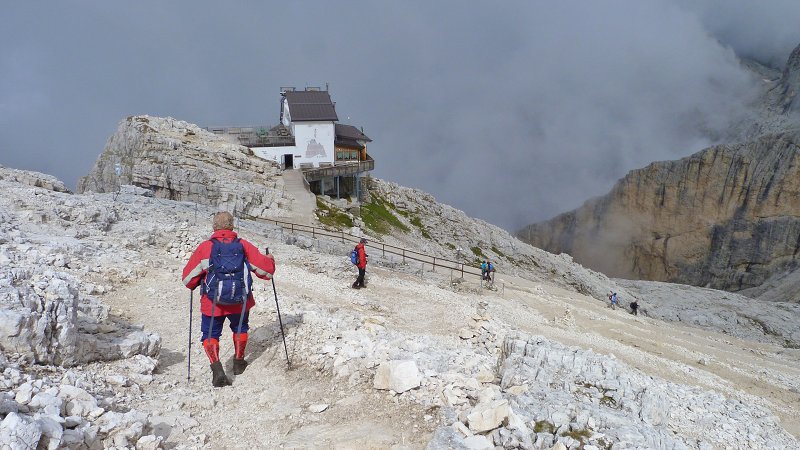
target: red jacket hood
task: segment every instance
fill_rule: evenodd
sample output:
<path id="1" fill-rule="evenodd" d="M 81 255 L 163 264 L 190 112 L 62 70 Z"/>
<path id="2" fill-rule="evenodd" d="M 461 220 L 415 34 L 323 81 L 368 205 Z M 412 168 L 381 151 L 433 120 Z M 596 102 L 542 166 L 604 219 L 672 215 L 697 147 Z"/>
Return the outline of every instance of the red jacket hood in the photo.
<path id="1" fill-rule="evenodd" d="M 223 229 L 224 230 L 220 230 L 214 231 L 210 238 L 211 239 L 216 239 L 223 240 L 233 239 L 237 238 L 237 233 L 231 230 L 227 230 Z"/>

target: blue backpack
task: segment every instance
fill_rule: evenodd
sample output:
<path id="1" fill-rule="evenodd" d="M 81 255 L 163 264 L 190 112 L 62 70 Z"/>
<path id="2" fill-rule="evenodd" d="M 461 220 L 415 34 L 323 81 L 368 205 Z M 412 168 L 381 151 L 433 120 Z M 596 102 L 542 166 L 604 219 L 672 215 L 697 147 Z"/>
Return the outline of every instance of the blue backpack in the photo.
<path id="1" fill-rule="evenodd" d="M 240 304 L 245 302 L 252 288 L 252 280 L 249 263 L 246 259 L 243 246 L 238 238 L 228 243 L 224 243 L 216 239 L 210 239 L 213 243 L 210 257 L 208 270 L 204 281 L 201 286 L 201 293 L 221 304 Z"/>
<path id="2" fill-rule="evenodd" d="M 351 251 L 350 256 L 351 263 L 355 265 L 358 264 L 358 253 L 357 248 L 355 248 Z"/>

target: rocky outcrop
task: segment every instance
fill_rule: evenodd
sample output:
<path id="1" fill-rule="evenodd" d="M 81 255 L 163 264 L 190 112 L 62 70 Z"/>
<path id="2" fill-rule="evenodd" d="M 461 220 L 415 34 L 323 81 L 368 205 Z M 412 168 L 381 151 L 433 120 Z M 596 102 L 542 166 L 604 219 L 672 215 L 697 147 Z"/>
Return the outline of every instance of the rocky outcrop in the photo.
<path id="1" fill-rule="evenodd" d="M 800 242 L 800 233 L 797 172 L 797 146 L 800 134 L 800 120 L 797 97 L 800 86 L 800 49 L 799 45 L 791 54 L 783 71 L 779 72 L 751 62 L 745 64 L 759 80 L 761 95 L 753 99 L 744 118 L 733 122 L 726 139 L 732 144 L 715 146 L 678 161 L 657 162 L 628 174 L 607 195 L 587 201 L 582 207 L 545 222 L 527 226 L 515 234 L 523 240 L 549 251 L 569 253 L 577 262 L 611 276 L 681 283 L 745 292 L 754 296 L 763 294 L 766 300 L 797 301 L 793 271 L 798 267 L 796 258 Z M 769 289 L 755 289 L 768 279 L 772 281 Z"/>
<path id="2" fill-rule="evenodd" d="M 156 197 L 197 203 L 224 208 L 242 217 L 265 217 L 271 208 L 276 208 L 282 197 L 279 169 L 273 163 L 254 156 L 248 148 L 228 141 L 193 124 L 173 119 L 145 116 L 132 116 L 122 121 L 117 130 L 110 138 L 90 173 L 79 181 L 78 192 L 118 192 L 121 185 L 132 185 L 152 191 Z"/>
<path id="3" fill-rule="evenodd" d="M 69 192 L 62 181 L 53 176 L 37 172 L 31 171 L 19 170 L 5 167 L 0 165 L 0 180 L 19 183 L 48 190 L 59 192 Z"/>
<path id="4" fill-rule="evenodd" d="M 157 363 L 154 359 L 143 356 L 131 359 L 129 363 L 109 368 L 107 372 L 91 373 L 53 368 L 44 368 L 40 370 L 6 359 L 4 354 L 0 352 L 0 385 L 4 390 L 0 395 L 0 415 L 5 416 L 0 422 L 0 447 L 16 449 L 50 449 L 137 448 L 161 449 L 162 437 L 153 434 L 153 427 L 148 413 L 126 407 L 132 392 L 140 391 L 140 387 L 149 384 L 153 377 L 152 372 Z"/>
<path id="5" fill-rule="evenodd" d="M 769 91 L 771 104 L 778 109 L 778 113 L 800 112 L 800 105 L 796 100 L 798 91 L 800 90 L 800 44 L 792 52 L 782 72 L 780 77 L 775 84 Z"/>
<path id="6" fill-rule="evenodd" d="M 536 442 L 544 441 L 547 449 L 556 440 L 562 442 L 567 449 L 590 444 L 600 448 L 618 447 L 623 448 L 716 448 L 722 446 L 765 448 L 787 448 L 797 444 L 793 436 L 780 430 L 779 419 L 760 406 L 697 388 L 673 383 L 644 374 L 614 359 L 586 350 L 561 345 L 539 336 L 508 336 L 504 341 L 499 363 L 502 389 L 508 391 L 515 386 L 527 386 L 528 390 L 508 396 L 513 413 L 534 424 Z M 532 436 L 512 430 L 501 444 L 507 447 L 516 447 Z"/>
<path id="7" fill-rule="evenodd" d="M 475 292 L 443 273 L 424 273 L 376 250 L 371 253 L 370 289 L 354 292 L 343 279 L 349 245 L 320 236 L 282 236 L 302 249 L 281 245 L 277 229 L 260 221 L 241 220 L 242 236 L 270 243 L 281 262 L 280 294 L 283 323 L 262 303 L 250 335 L 252 365 L 233 388 L 210 390 L 200 347 L 195 344 L 190 372 L 183 371 L 184 333 L 175 333 L 176 324 L 185 325 L 186 311 L 174 301 L 186 293 L 176 281 L 182 264 L 196 244 L 209 236 L 207 219 L 213 209 L 152 197 L 140 189 L 124 188 L 118 193 L 71 195 L 0 180 L 0 258 L 17 278 L 9 281 L 32 315 L 53 309 L 55 316 L 35 322 L 46 325 L 77 298 L 77 337 L 111 335 L 117 327 L 141 331 L 138 327 L 107 321 L 116 314 L 147 319 L 147 326 L 168 331 L 162 369 L 153 373 L 157 361 L 142 354 L 123 360 L 70 367 L 33 365 L 34 352 L 7 349 L 0 354 L 0 445 L 23 445 L 42 448 L 190 448 L 231 446 L 277 447 L 286 442 L 310 442 L 319 436 L 319 426 L 350 427 L 335 418 L 379 416 L 388 403 L 398 412 L 385 419 L 425 440 L 435 431 L 427 448 L 590 448 L 625 447 L 678 448 L 734 446 L 760 448 L 794 448 L 797 444 L 762 403 L 727 382 L 697 388 L 648 376 L 602 352 L 638 353 L 637 347 L 595 334 L 593 329 L 628 326 L 650 332 L 647 318 L 633 320 L 617 309 L 608 315 L 593 302 L 549 285 L 508 280 L 506 293 L 482 290 Z M 478 238 L 466 233 L 453 242 L 468 244 L 472 239 L 494 252 L 516 245 L 537 269 L 532 278 L 551 277 L 560 284 L 597 292 L 615 283 L 573 263 L 567 255 L 555 256 L 519 242 L 430 199 L 414 204 L 414 191 L 401 189 L 391 199 L 406 199 L 405 210 L 420 217 L 408 226 L 443 227 L 427 232 L 445 242 L 444 233 L 473 226 Z M 264 349 L 279 349 L 284 326 L 290 334 L 292 365 L 306 367 L 312 377 L 281 377 L 285 370 Z M 236 414 L 219 414 L 247 407 L 273 424 L 282 423 L 278 437 L 246 432 Z M 519 326 L 574 339 L 594 352 L 519 333 Z M 779 369 L 762 365 L 764 377 L 780 378 L 779 388 L 794 394 L 798 383 Z M 701 376 L 695 368 L 647 357 L 642 366 L 666 364 L 667 370 Z M 329 377 L 334 380 L 313 394 L 310 384 Z M 274 292 L 264 283 L 256 292 L 269 301 Z M 543 317 L 576 306 L 563 320 Z M 93 297 L 110 303 L 114 309 L 91 306 Z M 420 252 L 429 241 L 414 239 Z M 61 339 L 45 341 L 57 350 Z M 283 400 L 294 404 L 274 410 Z M 60 332 L 45 326 L 45 335 Z M 528 310 L 539 303 L 542 313 Z"/>
<path id="8" fill-rule="evenodd" d="M 580 263 L 611 276 L 673 282 L 731 290 L 739 290 L 758 286 L 775 273 L 795 268 L 800 247 L 800 162 L 799 153 L 800 131 L 763 136 L 751 143 L 715 146 L 678 161 L 658 162 L 631 172 L 618 182 L 608 195 L 588 201 L 580 208 L 543 223 L 531 225 L 517 233 L 520 237 L 548 251 L 569 253 Z"/>
<path id="9" fill-rule="evenodd" d="M 800 303 L 780 301 L 760 301 L 776 299 L 770 297 L 764 298 L 762 293 L 757 300 L 735 293 L 690 286 L 648 281 L 618 280 L 617 284 L 625 288 L 626 295 L 620 299 L 621 305 L 628 310 L 631 299 L 637 299 L 639 307 L 640 314 L 666 321 L 678 322 L 707 330 L 712 330 L 731 336 L 749 340 L 773 342 L 788 348 L 800 348 L 800 323 L 797 319 L 800 315 Z"/>
<path id="10" fill-rule="evenodd" d="M 89 256 L 98 257 L 107 256 L 100 246 L 93 248 L 73 238 L 52 239 L 47 231 L 40 233 L 40 226 L 48 229 L 51 224 L 63 229 L 74 228 L 73 235 L 86 237 L 105 233 L 118 218 L 115 210 L 107 206 L 76 201 L 74 196 L 58 192 L 47 195 L 30 195 L 29 180 L 40 179 L 35 173 L 20 176 L 20 171 L 0 170 L 0 184 L 5 194 L 0 204 L 0 350 L 19 354 L 36 363 L 69 366 L 95 361 L 129 357 L 138 354 L 156 356 L 160 349 L 160 337 L 129 324 L 110 318 L 108 308 L 93 295 L 107 290 L 105 286 L 84 282 L 69 269 L 87 269 Z M 125 279 L 118 273 L 117 280 Z M 51 185 L 59 186 L 58 180 Z"/>

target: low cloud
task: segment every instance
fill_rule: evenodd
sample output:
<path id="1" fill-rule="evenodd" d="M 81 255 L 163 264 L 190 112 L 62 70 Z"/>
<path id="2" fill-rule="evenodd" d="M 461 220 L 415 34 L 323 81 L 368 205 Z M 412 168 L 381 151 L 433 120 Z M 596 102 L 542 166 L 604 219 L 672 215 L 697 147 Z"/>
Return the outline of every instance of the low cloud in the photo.
<path id="1" fill-rule="evenodd" d="M 425 190 L 470 214 L 512 230 L 578 206 L 587 198 L 605 193 L 627 171 L 655 160 L 683 157 L 713 142 L 744 110 L 758 83 L 739 66 L 734 51 L 774 64 L 790 52 L 792 40 L 800 42 L 800 32 L 775 24 L 798 12 L 796 6 L 780 13 L 785 2 L 763 4 L 760 13 L 744 2 L 705 2 L 703 9 L 687 1 L 626 1 L 612 2 L 505 2 L 500 4 L 451 2 L 378 4 L 344 1 L 333 4 L 268 6 L 252 0 L 227 9 L 209 1 L 181 5 L 153 1 L 119 4 L 47 5 L 47 9 L 16 2 L 11 8 L 12 21 L 0 31 L 0 54 L 31 54 L 34 59 L 5 58 L 0 78 L 0 164 L 50 172 L 72 185 L 88 171 L 118 121 L 131 114 L 171 116 L 203 125 L 277 124 L 279 86 L 329 85 L 341 121 L 362 127 L 374 141 L 369 148 L 376 160 L 375 176 Z M 766 41 L 771 30 L 781 37 L 774 46 L 746 45 Z M 742 21 L 749 16 L 756 25 L 746 27 Z"/>

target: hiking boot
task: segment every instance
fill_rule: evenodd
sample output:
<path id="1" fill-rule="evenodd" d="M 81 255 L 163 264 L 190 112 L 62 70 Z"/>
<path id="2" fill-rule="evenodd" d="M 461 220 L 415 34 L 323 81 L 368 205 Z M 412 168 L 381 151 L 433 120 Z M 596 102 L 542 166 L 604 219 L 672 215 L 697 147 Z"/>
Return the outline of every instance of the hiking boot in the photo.
<path id="1" fill-rule="evenodd" d="M 236 375 L 241 375 L 245 370 L 248 365 L 248 362 L 243 359 L 238 359 L 234 358 L 233 361 L 233 373 Z"/>
<path id="2" fill-rule="evenodd" d="M 212 385 L 215 387 L 222 387 L 231 385 L 231 381 L 227 377 L 225 373 L 221 361 L 216 361 L 210 365 L 212 372 Z"/>
<path id="3" fill-rule="evenodd" d="M 353 289 L 360 289 L 360 286 L 354 283 L 352 286 Z"/>

